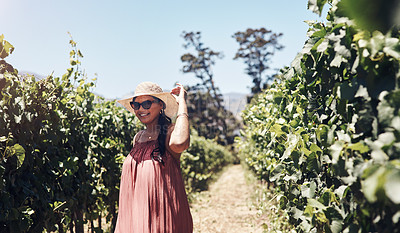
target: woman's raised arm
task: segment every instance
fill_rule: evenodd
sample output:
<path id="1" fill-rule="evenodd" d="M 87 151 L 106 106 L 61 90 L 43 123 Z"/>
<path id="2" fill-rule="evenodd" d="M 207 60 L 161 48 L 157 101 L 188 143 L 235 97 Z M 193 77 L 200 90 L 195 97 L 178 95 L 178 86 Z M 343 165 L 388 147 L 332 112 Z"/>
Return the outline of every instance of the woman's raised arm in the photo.
<path id="1" fill-rule="evenodd" d="M 175 95 L 179 106 L 178 107 L 177 118 L 175 124 L 171 127 L 170 136 L 168 144 L 167 144 L 171 151 L 177 154 L 181 153 L 189 147 L 190 143 L 189 121 L 188 116 L 187 110 L 186 97 L 187 93 L 182 84 L 177 83 L 178 86 L 171 90 L 171 94 Z"/>

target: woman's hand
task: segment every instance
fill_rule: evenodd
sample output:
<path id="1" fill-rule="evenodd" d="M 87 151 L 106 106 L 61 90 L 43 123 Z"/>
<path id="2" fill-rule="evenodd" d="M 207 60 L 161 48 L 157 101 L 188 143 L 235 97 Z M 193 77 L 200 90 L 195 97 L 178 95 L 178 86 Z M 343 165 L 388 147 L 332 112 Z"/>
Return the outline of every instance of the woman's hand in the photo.
<path id="1" fill-rule="evenodd" d="M 181 100 L 186 100 L 187 92 L 184 88 L 184 86 L 182 84 L 178 83 L 176 84 L 177 86 L 171 90 L 171 94 L 173 94 L 177 99 L 178 104 Z"/>

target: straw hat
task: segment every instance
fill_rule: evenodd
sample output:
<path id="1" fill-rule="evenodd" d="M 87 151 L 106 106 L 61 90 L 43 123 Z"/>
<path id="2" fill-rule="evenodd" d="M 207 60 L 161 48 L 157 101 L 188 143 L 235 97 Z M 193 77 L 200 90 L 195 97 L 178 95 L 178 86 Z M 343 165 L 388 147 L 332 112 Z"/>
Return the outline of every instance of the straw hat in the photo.
<path id="1" fill-rule="evenodd" d="M 136 87 L 135 91 L 134 96 L 131 97 L 126 99 L 118 100 L 117 102 L 124 106 L 126 109 L 132 113 L 134 113 L 134 109 L 131 107 L 130 103 L 133 99 L 134 98 L 139 96 L 148 95 L 159 98 L 163 101 L 165 105 L 165 110 L 164 108 L 165 115 L 169 117 L 169 118 L 173 118 L 176 114 L 178 109 L 178 105 L 176 100 L 175 98 L 171 93 L 167 92 L 163 92 L 162 88 L 158 85 L 156 83 L 150 82 L 142 82 Z"/>

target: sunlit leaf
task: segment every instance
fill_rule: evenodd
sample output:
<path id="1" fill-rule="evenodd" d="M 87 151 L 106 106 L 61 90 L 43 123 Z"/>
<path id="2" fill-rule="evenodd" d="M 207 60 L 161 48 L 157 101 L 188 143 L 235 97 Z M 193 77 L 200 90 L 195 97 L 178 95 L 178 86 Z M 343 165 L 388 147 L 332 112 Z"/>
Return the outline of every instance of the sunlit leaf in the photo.
<path id="1" fill-rule="evenodd" d="M 359 151 L 361 153 L 365 153 L 369 151 L 370 150 L 368 146 L 361 142 L 358 142 L 354 144 L 350 144 L 347 148 L 350 148 L 348 149 Z"/>
<path id="2" fill-rule="evenodd" d="M 349 187 L 345 185 L 342 185 L 339 187 L 334 191 L 336 195 L 337 195 L 341 198 L 343 198 L 345 194 L 346 191 Z"/>
<path id="3" fill-rule="evenodd" d="M 307 6 L 309 10 L 313 11 L 314 13 L 319 14 L 320 17 L 322 12 L 322 11 L 325 4 L 326 4 L 327 0 L 308 0 L 308 6 Z"/>
<path id="4" fill-rule="evenodd" d="M 18 158 L 17 169 L 22 166 L 23 163 L 25 159 L 25 149 L 20 145 L 19 144 L 15 144 L 13 147 L 13 150 L 16 157 Z"/>
<path id="5" fill-rule="evenodd" d="M 334 219 L 330 225 L 330 229 L 332 232 L 333 233 L 337 233 L 342 232 L 343 228 L 343 221 L 335 220 Z"/>
<path id="6" fill-rule="evenodd" d="M 386 194 L 394 204 L 400 204 L 400 170 L 398 169 L 391 172 L 391 173 L 387 175 L 386 182 L 384 186 L 384 189 Z"/>
<path id="7" fill-rule="evenodd" d="M 308 205 L 309 206 L 310 206 L 319 210 L 326 210 L 327 208 L 327 207 L 317 200 L 315 199 L 307 199 Z"/>
<path id="8" fill-rule="evenodd" d="M 319 125 L 316 131 L 317 140 L 322 143 L 326 143 L 327 139 L 328 139 L 328 135 L 329 127 L 326 125 L 322 124 L 320 125 Z"/>
<path id="9" fill-rule="evenodd" d="M 392 220 L 394 224 L 397 224 L 399 222 L 400 218 L 400 211 L 398 211 L 393 215 Z"/>
<path id="10" fill-rule="evenodd" d="M 377 198 L 377 193 L 382 187 L 385 181 L 385 176 L 384 178 L 385 170 L 383 167 L 381 167 L 373 173 L 364 180 L 361 182 L 362 186 L 362 190 L 364 195 L 367 199 L 369 202 L 373 202 L 377 201 L 378 197 Z"/>

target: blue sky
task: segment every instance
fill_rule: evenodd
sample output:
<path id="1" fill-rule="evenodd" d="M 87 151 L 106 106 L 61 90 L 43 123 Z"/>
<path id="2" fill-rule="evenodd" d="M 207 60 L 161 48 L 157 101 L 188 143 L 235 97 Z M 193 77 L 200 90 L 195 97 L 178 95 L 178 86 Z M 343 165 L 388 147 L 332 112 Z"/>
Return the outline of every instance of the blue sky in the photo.
<path id="1" fill-rule="evenodd" d="M 15 48 L 14 53 L 5 60 L 21 71 L 33 72 L 44 76 L 54 72 L 55 76 L 61 76 L 69 66 L 69 53 L 70 49 L 68 32 L 70 32 L 84 56 L 81 64 L 90 79 L 97 75 L 95 92 L 107 98 L 120 98 L 133 91 L 137 84 L 143 81 L 151 81 L 159 83 L 164 89 L 171 89 L 176 81 L 186 84 L 194 84 L 198 80 L 191 74 L 183 74 L 180 56 L 186 52 L 182 45 L 184 41 L 181 35 L 183 31 L 200 31 L 202 35 L 202 42 L 213 50 L 223 52 L 224 58 L 217 61 L 213 68 L 215 81 L 222 93 L 237 92 L 250 93 L 251 79 L 244 72 L 245 65 L 242 60 L 232 60 L 239 44 L 231 37 L 235 32 L 253 28 L 264 27 L 278 33 L 284 33 L 279 42 L 286 47 L 272 58 L 271 67 L 277 69 L 290 64 L 305 42 L 308 27 L 304 20 L 325 20 L 307 9 L 307 0 L 248 0 L 244 1 L 230 0 L 221 0 L 185 1 L 181 0 L 163 1 L 126 1 L 116 0 L 112 1 L 92 0 L 1 0 L 0 17 L 0 32 Z"/>

